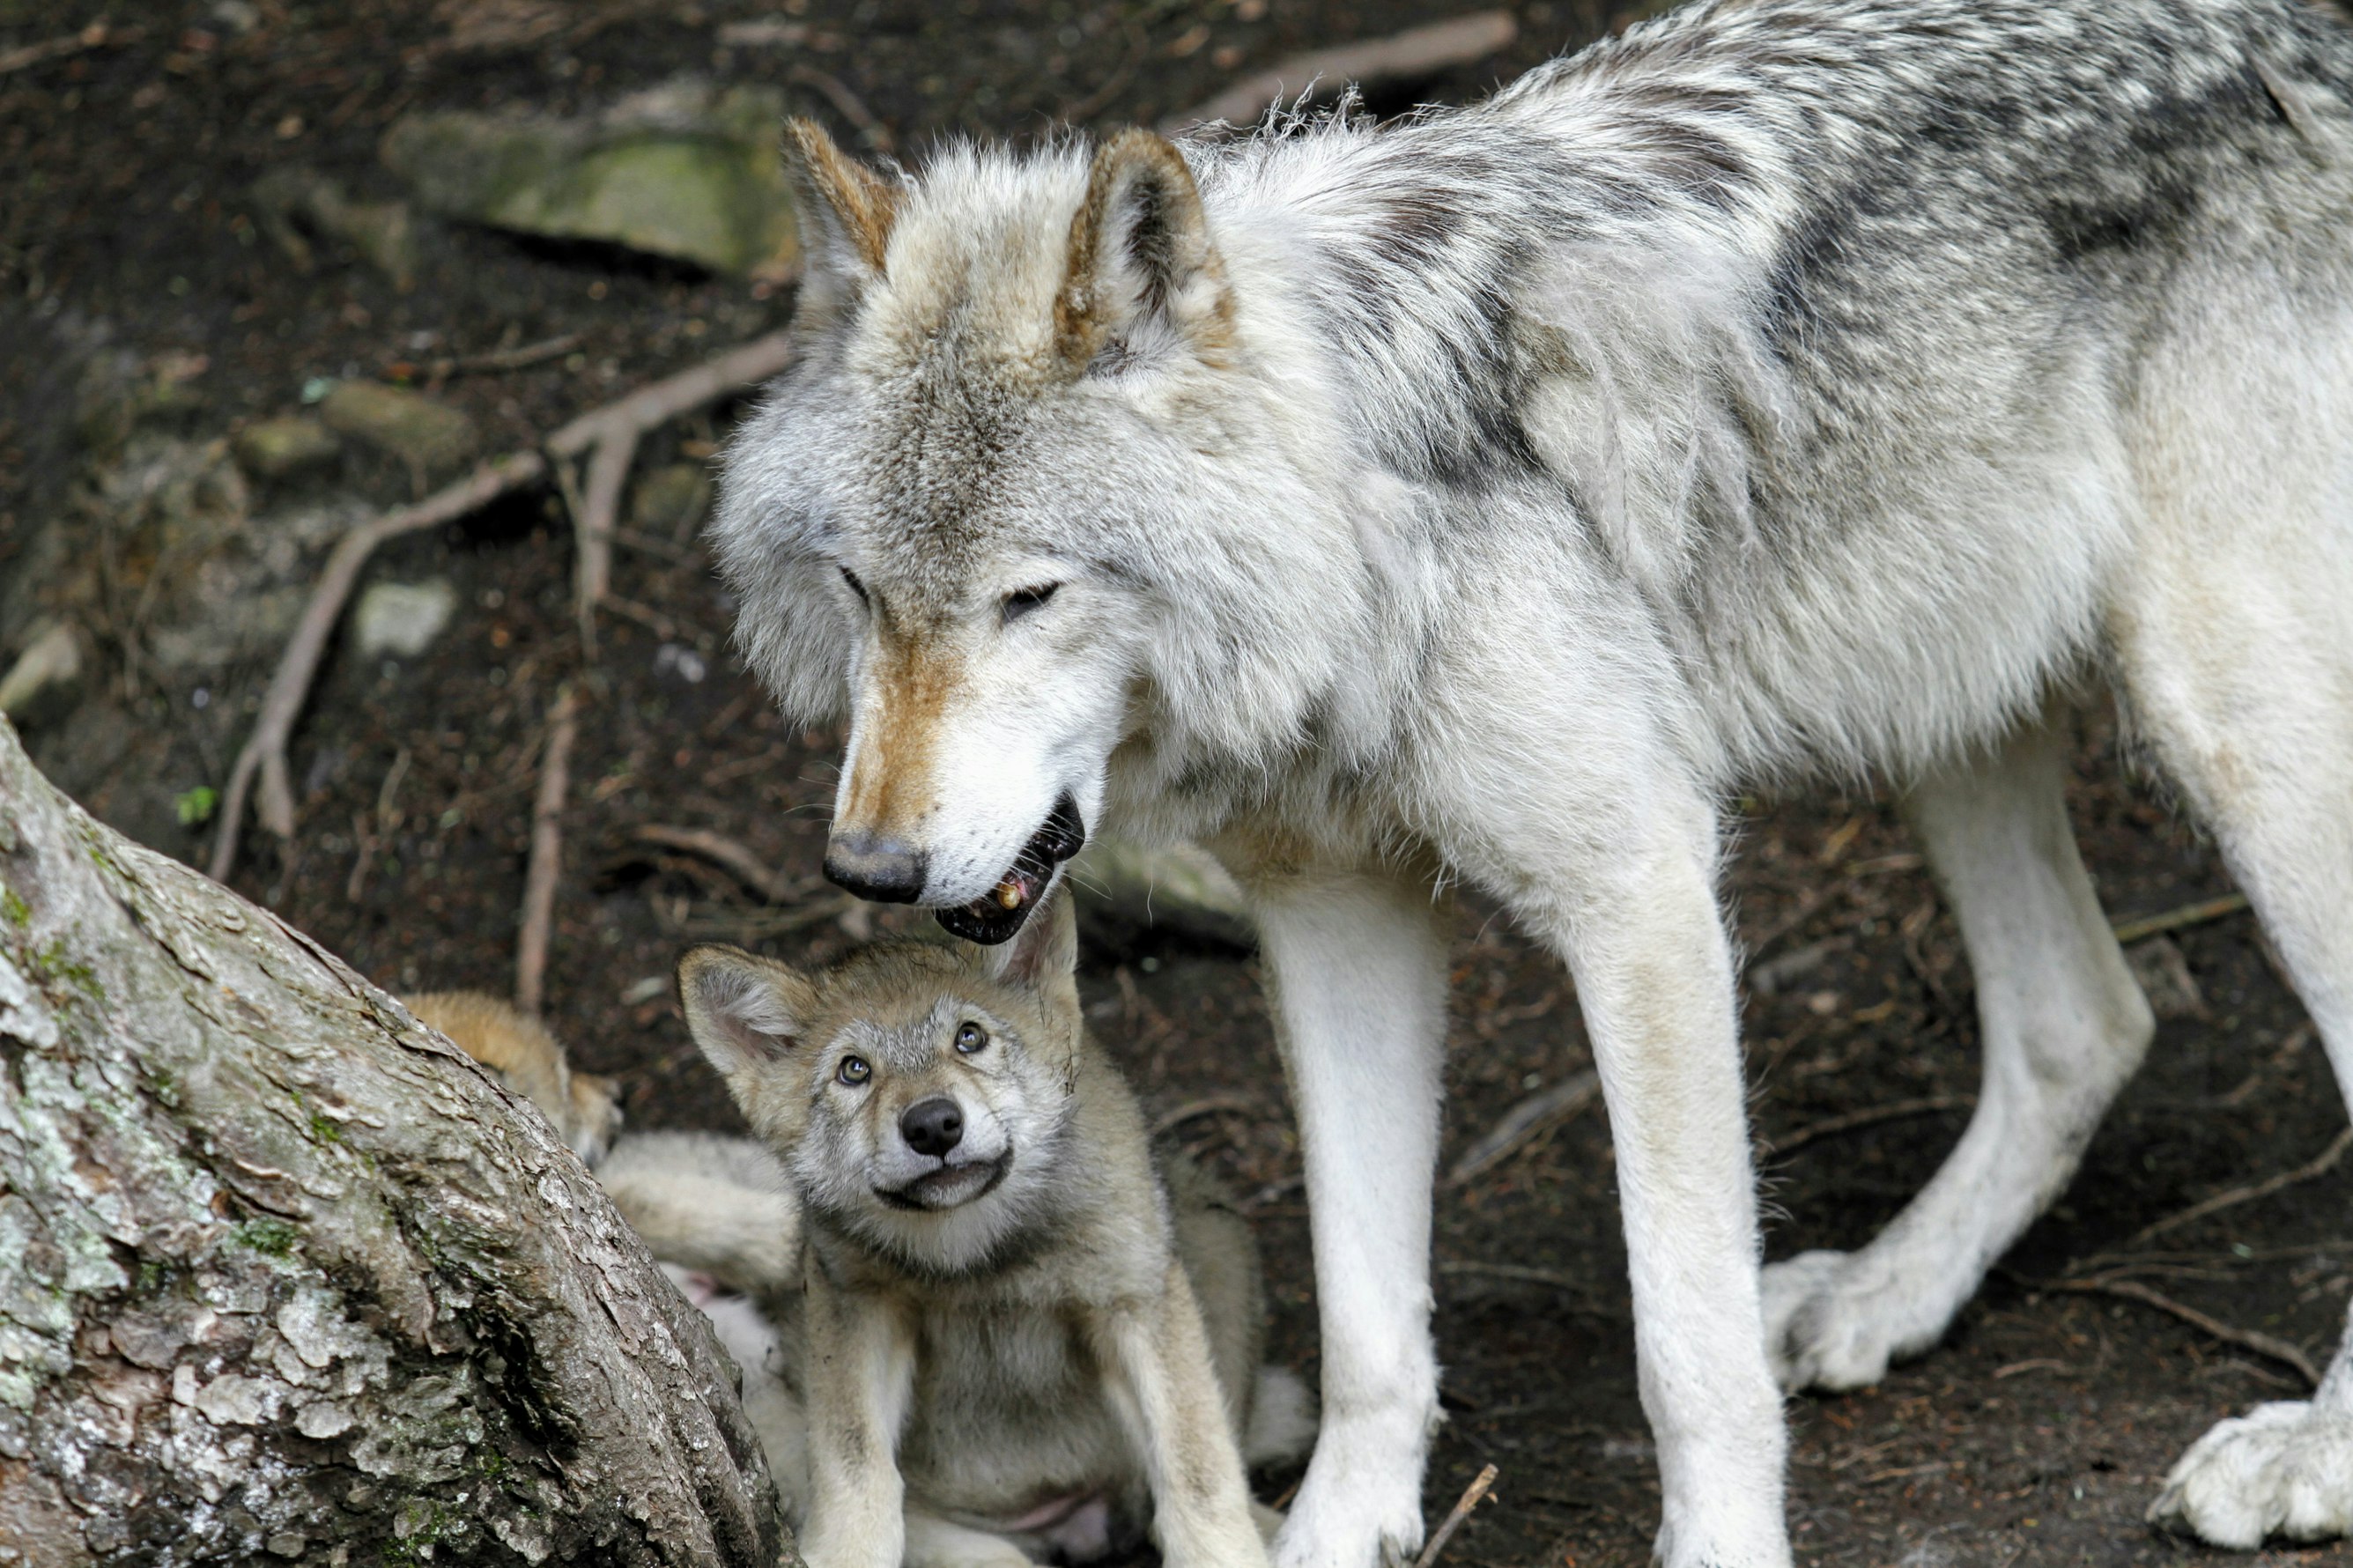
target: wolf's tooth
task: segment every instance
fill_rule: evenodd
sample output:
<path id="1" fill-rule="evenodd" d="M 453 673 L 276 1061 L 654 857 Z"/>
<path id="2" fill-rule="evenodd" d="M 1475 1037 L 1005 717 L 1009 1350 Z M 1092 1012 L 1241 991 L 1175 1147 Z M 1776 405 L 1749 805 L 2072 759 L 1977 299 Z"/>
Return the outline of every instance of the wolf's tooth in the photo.
<path id="1" fill-rule="evenodd" d="M 1018 908 L 1024 900 L 1024 891 L 1018 877 L 1008 877 L 999 884 L 994 896 L 1000 906 L 1008 911 Z"/>

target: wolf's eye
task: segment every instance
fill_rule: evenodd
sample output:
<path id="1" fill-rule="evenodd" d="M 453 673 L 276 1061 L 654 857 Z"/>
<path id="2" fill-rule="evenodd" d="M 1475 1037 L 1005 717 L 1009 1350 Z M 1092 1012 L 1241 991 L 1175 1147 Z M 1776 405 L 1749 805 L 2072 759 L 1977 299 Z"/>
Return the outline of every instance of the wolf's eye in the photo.
<path id="1" fill-rule="evenodd" d="M 1003 602 L 1003 618 L 1009 623 L 1041 606 L 1054 595 L 1060 584 L 1050 583 L 1043 584 L 1021 589 L 1007 595 Z"/>
<path id="2" fill-rule="evenodd" d="M 872 1073 L 869 1064 L 857 1056 L 847 1056 L 841 1060 L 837 1070 L 837 1077 L 841 1083 L 854 1087 L 862 1085 L 870 1079 Z"/>
<path id="3" fill-rule="evenodd" d="M 871 604 L 869 593 L 862 582 L 847 566 L 838 567 L 844 581 L 862 605 Z"/>
<path id="4" fill-rule="evenodd" d="M 955 1047 L 959 1054 L 969 1056 L 976 1054 L 986 1047 L 988 1042 L 987 1033 L 975 1022 L 965 1022 L 955 1035 Z"/>

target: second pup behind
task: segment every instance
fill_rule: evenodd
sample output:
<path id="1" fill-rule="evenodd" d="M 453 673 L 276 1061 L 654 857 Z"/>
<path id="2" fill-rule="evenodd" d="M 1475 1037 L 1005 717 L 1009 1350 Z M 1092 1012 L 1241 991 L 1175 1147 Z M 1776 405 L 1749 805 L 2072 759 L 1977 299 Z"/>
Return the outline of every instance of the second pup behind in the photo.
<path id="1" fill-rule="evenodd" d="M 720 946 L 693 949 L 681 962 L 680 988 L 691 1034 L 786 1169 L 803 1212 L 801 1295 L 776 1307 L 779 1358 L 805 1411 L 806 1489 L 773 1458 L 803 1517 L 802 1547 L 815 1568 L 1009 1567 L 1053 1553 L 1082 1558 L 1107 1550 L 1122 1526 L 1148 1521 L 1171 1568 L 1244 1568 L 1267 1562 L 1243 1462 L 1304 1447 L 1303 1393 L 1260 1367 L 1264 1301 L 1249 1228 L 1187 1167 L 1155 1168 L 1134 1098 L 1084 1031 L 1075 989 L 1072 914 L 1063 898 L 1004 948 L 882 942 L 812 973 Z"/>

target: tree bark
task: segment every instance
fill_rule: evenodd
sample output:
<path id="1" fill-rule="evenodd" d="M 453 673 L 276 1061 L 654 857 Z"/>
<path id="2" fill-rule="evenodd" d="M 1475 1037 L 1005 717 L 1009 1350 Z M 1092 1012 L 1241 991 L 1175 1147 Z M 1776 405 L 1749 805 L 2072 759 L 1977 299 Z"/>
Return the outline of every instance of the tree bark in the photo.
<path id="1" fill-rule="evenodd" d="M 670 1287 L 592 1178 L 540 1119 L 390 998 L 270 913 L 97 824 L 42 780 L 0 720 L 0 1565 L 254 1563 L 796 1564 L 773 1479 L 735 1398 L 735 1373 L 705 1320 Z"/>

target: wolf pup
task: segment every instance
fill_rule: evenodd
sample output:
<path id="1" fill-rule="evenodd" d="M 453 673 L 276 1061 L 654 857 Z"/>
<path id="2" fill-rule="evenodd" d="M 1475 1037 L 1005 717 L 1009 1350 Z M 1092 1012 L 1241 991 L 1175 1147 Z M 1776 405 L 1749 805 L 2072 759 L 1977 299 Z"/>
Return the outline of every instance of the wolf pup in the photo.
<path id="1" fill-rule="evenodd" d="M 902 941 L 874 944 L 810 974 L 726 947 L 700 947 L 684 955 L 678 978 L 691 1032 L 788 1173 L 801 1204 L 805 1242 L 798 1311 L 780 1325 L 787 1372 L 807 1406 L 802 1547 L 816 1568 L 935 1568 L 1023 1563 L 1053 1552 L 1082 1558 L 1107 1552 L 1123 1528 L 1149 1521 L 1166 1561 L 1178 1568 L 1243 1568 L 1267 1560 L 1244 1472 L 1244 1447 L 1274 1447 L 1282 1399 L 1261 1397 L 1262 1296 L 1246 1222 L 1212 1201 L 1198 1175 L 1155 1172 L 1139 1109 L 1112 1064 L 1084 1033 L 1075 988 L 1073 915 L 1062 898 L 997 950 Z"/>
<path id="2" fill-rule="evenodd" d="M 806 246 L 797 360 L 733 442 L 712 539 L 740 602 L 739 643 L 793 717 L 848 722 L 826 868 L 855 892 L 922 905 L 980 941 L 1011 936 L 1092 827 L 1203 842 L 1252 892 L 1301 1124 L 1323 1330 L 1323 1435 L 1276 1551 L 1284 1568 L 1363 1568 L 1412 1555 L 1436 1383 L 1426 1289 L 1446 964 L 1436 886 L 1483 887 L 1573 971 L 1615 1137 L 1643 1402 L 1657 1438 L 1667 1568 L 1787 1565 L 1782 1387 L 1860 1385 L 1935 1342 L 1990 1265 L 2064 1184 L 2152 1028 L 2071 839 L 2051 694 L 2103 675 L 2250 895 L 2347 1088 L 2353 1089 L 2353 37 L 2332 9 L 2295 0 L 1725 0 L 1648 21 L 1469 108 L 1375 123 L 1274 116 L 1256 135 L 1054 140 L 1029 153 L 950 143 L 916 174 L 863 169 L 807 124 L 793 132 Z M 1806 778 L 1883 778 L 1900 791 L 1970 949 L 1986 1064 L 1974 1121 L 1939 1176 L 1871 1247 L 1760 1265 L 1731 942 L 1719 891 L 1728 797 Z M 2343 1531 L 2353 1510 L 2353 1358 L 2314 1396 L 2220 1428 L 2177 1468 L 2158 1510 L 2221 1543 Z"/>
<path id="3" fill-rule="evenodd" d="M 604 1156 L 623 1118 L 610 1079 L 572 1070 L 563 1047 L 543 1025 L 502 999 L 484 993 L 464 990 L 420 994 L 402 1000 L 419 1021 L 438 1031 L 498 1076 L 507 1089 L 533 1104 L 582 1161 L 594 1165 Z"/>

